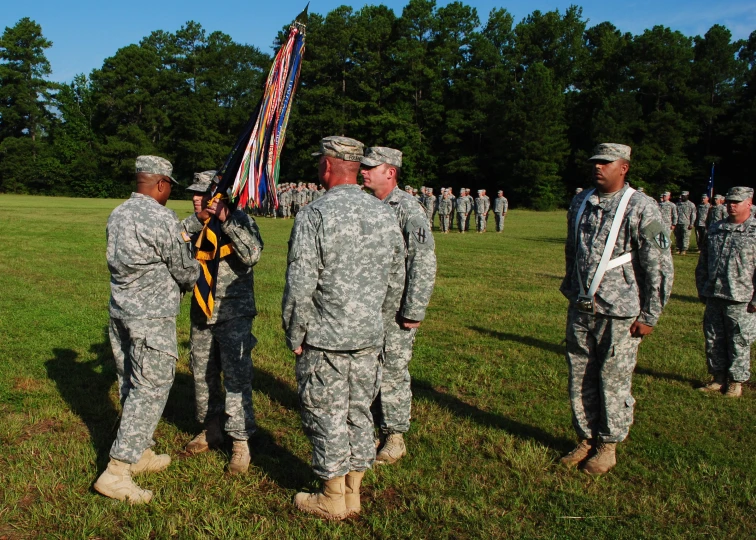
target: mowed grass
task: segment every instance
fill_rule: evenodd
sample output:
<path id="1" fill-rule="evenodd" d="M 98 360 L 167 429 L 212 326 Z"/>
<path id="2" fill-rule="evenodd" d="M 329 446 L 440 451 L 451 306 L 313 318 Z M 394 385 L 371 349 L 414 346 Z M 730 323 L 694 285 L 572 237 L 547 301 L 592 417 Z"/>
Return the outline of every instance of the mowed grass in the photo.
<path id="1" fill-rule="evenodd" d="M 175 460 L 166 472 L 138 477 L 141 485 L 156 492 L 152 504 L 135 508 L 95 494 L 91 485 L 106 465 L 118 418 L 114 365 L 106 333 L 109 288 L 104 229 L 109 212 L 122 201 L 0 196 L 0 538 L 54 537 L 63 538 L 343 538 L 662 537 L 752 537 L 756 526 L 756 394 L 750 384 L 739 401 L 701 394 L 693 388 L 707 379 L 701 325 L 703 306 L 697 302 L 694 281 L 695 256 L 677 257 L 674 293 L 656 331 L 642 344 L 634 382 L 636 421 L 628 440 L 618 448 L 618 467 L 598 480 L 559 466 L 557 458 L 575 444 L 567 392 L 567 368 L 563 355 L 566 302 L 557 290 L 564 270 L 565 212 L 510 211 L 504 234 L 436 234 L 439 272 L 428 316 L 419 333 L 411 367 L 414 396 L 412 429 L 407 437 L 409 456 L 396 465 L 369 472 L 364 483 L 362 516 L 331 524 L 296 512 L 291 500 L 299 489 L 314 490 L 318 484 L 309 467 L 310 446 L 300 427 L 292 356 L 285 347 L 279 319 L 290 221 L 258 219 L 266 247 L 255 272 L 257 302 L 254 397 L 259 429 L 252 442 L 253 463 L 248 475 L 232 477 L 222 472 L 229 455 L 219 450 L 188 459 L 180 451 L 200 428 L 194 419 L 193 386 L 188 367 L 189 299 L 185 297 L 178 323 L 180 355 L 175 384 L 155 436 L 158 451 L 170 453 Z M 189 202 L 171 203 L 181 219 L 191 212 Z"/>

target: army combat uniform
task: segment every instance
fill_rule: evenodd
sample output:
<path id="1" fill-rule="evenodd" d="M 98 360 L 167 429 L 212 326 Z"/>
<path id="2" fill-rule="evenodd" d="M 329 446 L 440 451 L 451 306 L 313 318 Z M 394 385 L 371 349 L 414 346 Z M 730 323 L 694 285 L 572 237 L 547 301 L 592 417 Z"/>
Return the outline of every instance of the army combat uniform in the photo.
<path id="1" fill-rule="evenodd" d="M 707 228 L 707 224 L 706 224 L 711 204 L 702 202 L 697 208 L 697 215 L 695 224 L 696 238 L 698 248 L 701 252 L 705 243 Z"/>
<path id="2" fill-rule="evenodd" d="M 204 425 L 220 421 L 225 431 L 233 440 L 246 441 L 256 428 L 252 400 L 253 367 L 251 353 L 256 343 L 252 330 L 253 319 L 256 315 L 253 266 L 259 261 L 263 244 L 257 224 L 241 210 L 233 210 L 221 225 L 223 235 L 219 241 L 230 240 L 230 253 L 219 260 L 212 315 L 208 320 L 194 295 L 191 307 L 191 367 L 194 379 L 197 421 Z M 187 234 L 196 235 L 205 226 L 194 214 L 183 222 Z"/>
<path id="3" fill-rule="evenodd" d="M 459 197 L 456 200 L 456 209 L 458 221 L 458 226 L 459 232 L 464 233 L 467 229 L 467 223 L 469 212 L 473 209 L 469 197 L 461 193 Z"/>
<path id="4" fill-rule="evenodd" d="M 675 230 L 676 241 L 676 247 L 680 253 L 684 253 L 688 251 L 689 247 L 691 232 L 691 227 L 693 227 L 696 221 L 696 205 L 692 202 L 688 200 L 680 202 L 677 206 L 678 217 Z"/>
<path id="5" fill-rule="evenodd" d="M 723 384 L 728 375 L 731 382 L 742 383 L 750 379 L 750 364 L 751 346 L 756 336 L 756 314 L 746 312 L 749 305 L 756 306 L 756 292 L 754 288 L 756 281 L 756 219 L 749 217 L 744 223 L 736 224 L 724 219 L 713 223 L 708 230 L 706 248 L 701 251 L 696 271 L 696 283 L 699 296 L 706 302 L 703 323 L 708 371 Z M 727 199 L 732 201 L 731 194 L 739 189 L 741 197 L 752 196 L 753 189 L 740 187 L 731 189 Z"/>
<path id="6" fill-rule="evenodd" d="M 494 199 L 494 211 L 496 226 L 496 231 L 500 233 L 503 231 L 507 210 L 508 212 L 508 201 L 505 197 L 501 196 Z"/>
<path id="7" fill-rule="evenodd" d="M 450 228 L 450 217 L 453 211 L 453 200 L 449 197 L 442 197 L 439 202 L 438 214 L 442 232 L 448 233 Z"/>
<path id="8" fill-rule="evenodd" d="M 313 446 L 312 463 L 315 474 L 325 481 L 370 468 L 375 458 L 371 404 L 377 395 L 380 383 L 380 355 L 386 326 L 397 314 L 404 284 L 404 244 L 395 218 L 390 209 L 354 184 L 341 184 L 329 189 L 324 196 L 301 210 L 296 218 L 289 242 L 288 263 L 282 309 L 282 318 L 288 347 L 293 351 L 303 346 L 303 353 L 297 358 L 296 371 L 303 426 Z M 357 161 L 362 157 L 362 143 L 342 137 L 329 137 L 321 141 L 322 152 L 342 160 Z"/>
<path id="9" fill-rule="evenodd" d="M 650 326 L 655 326 L 670 295 L 673 278 L 673 267 L 667 228 L 663 224 L 657 203 L 645 195 L 637 192 L 631 195 L 610 257 L 618 263 L 607 270 L 588 306 L 581 302 L 581 294 L 589 288 L 603 255 L 615 214 L 629 186 L 625 185 L 619 192 L 608 195 L 589 189 L 574 197 L 568 212 L 568 234 L 565 248 L 566 274 L 560 290 L 570 302 L 567 319 L 566 340 L 566 357 L 569 367 L 569 391 L 575 429 L 581 439 L 614 444 L 625 440 L 632 423 L 635 400 L 631 393 L 632 376 L 641 339 L 630 335 L 630 328 L 635 321 Z M 610 161 L 620 158 L 629 159 L 630 148 L 623 145 L 603 144 L 596 149 L 594 159 Z M 582 205 L 583 211 L 578 223 L 575 223 Z"/>
<path id="10" fill-rule="evenodd" d="M 488 213 L 490 210 L 490 200 L 488 196 L 479 193 L 479 196 L 475 200 L 475 204 L 476 224 L 477 232 L 482 233 L 486 231 Z"/>

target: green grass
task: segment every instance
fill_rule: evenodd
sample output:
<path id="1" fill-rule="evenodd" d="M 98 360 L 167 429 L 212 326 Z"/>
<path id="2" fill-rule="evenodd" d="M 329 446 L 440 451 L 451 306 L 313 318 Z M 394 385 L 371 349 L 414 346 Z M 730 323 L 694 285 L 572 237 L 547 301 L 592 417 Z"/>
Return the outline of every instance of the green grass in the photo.
<path id="1" fill-rule="evenodd" d="M 756 525 L 756 402 L 752 385 L 739 401 L 704 395 L 693 389 L 706 375 L 701 324 L 703 306 L 696 301 L 693 273 L 697 257 L 675 257 L 676 275 L 673 296 L 655 332 L 643 343 L 634 380 L 636 422 L 627 441 L 618 448 L 618 467 L 604 478 L 593 479 L 558 466 L 558 457 L 573 446 L 563 345 L 566 302 L 557 290 L 563 273 L 564 213 L 509 212 L 505 233 L 436 235 L 439 273 L 428 316 L 419 333 L 412 365 L 414 399 L 408 458 L 365 475 L 362 517 L 330 524 L 295 512 L 291 500 L 297 491 L 318 486 L 309 468 L 309 444 L 300 427 L 292 355 L 286 350 L 279 319 L 290 221 L 259 219 L 266 248 L 255 272 L 257 301 L 254 400 L 260 430 L 253 438 L 253 466 L 245 477 L 229 477 L 222 471 L 229 456 L 221 451 L 184 459 L 181 448 L 197 431 L 188 361 L 188 297 L 178 321 L 180 357 L 175 384 L 156 434 L 158 449 L 175 457 L 168 471 L 138 479 L 141 485 L 156 492 L 152 504 L 135 508 L 95 494 L 91 486 L 107 462 L 118 416 L 114 366 L 105 333 L 109 290 L 104 231 L 108 213 L 121 201 L 0 196 L 0 538 L 54 537 L 65 538 L 250 538 L 394 538 L 609 537 L 613 538 L 709 536 L 750 538 Z M 182 218 L 190 212 L 189 202 L 168 203 Z"/>

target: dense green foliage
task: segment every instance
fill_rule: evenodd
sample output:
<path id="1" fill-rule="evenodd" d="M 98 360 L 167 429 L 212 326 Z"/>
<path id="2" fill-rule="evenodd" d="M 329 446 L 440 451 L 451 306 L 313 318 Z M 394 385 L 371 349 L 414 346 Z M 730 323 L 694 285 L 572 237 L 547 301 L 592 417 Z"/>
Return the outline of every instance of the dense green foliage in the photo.
<path id="1" fill-rule="evenodd" d="M 513 201 L 545 210 L 563 204 L 575 187 L 586 184 L 585 160 L 595 142 L 623 142 L 634 147 L 632 182 L 653 192 L 683 187 L 703 191 L 713 162 L 717 164 L 717 189 L 754 180 L 747 163 L 756 150 L 756 31 L 746 40 L 733 40 L 729 29 L 716 24 L 703 36 L 690 37 L 658 25 L 634 37 L 606 21 L 589 27 L 579 7 L 544 13 L 536 10 L 517 24 L 505 9 L 494 9 L 483 22 L 475 9 L 456 1 L 439 8 L 434 0 L 410 0 L 399 16 L 383 5 L 370 5 L 358 10 L 343 6 L 323 16 L 311 13 L 300 89 L 296 99 L 282 162 L 283 179 L 314 181 L 315 167 L 310 155 L 323 135 L 340 134 L 355 137 L 369 144 L 399 147 L 405 152 L 404 179 L 414 185 L 503 188 Z M 219 165 L 257 102 L 272 57 L 254 47 L 235 43 L 223 32 L 208 33 L 192 20 L 174 33 L 160 30 L 106 58 L 101 68 L 63 84 L 50 82 L 45 50 L 51 46 L 36 23 L 25 17 L 0 36 L 0 191 L 91 196 L 120 196 L 129 189 L 132 160 L 138 153 L 156 153 L 172 160 L 180 177 Z"/>

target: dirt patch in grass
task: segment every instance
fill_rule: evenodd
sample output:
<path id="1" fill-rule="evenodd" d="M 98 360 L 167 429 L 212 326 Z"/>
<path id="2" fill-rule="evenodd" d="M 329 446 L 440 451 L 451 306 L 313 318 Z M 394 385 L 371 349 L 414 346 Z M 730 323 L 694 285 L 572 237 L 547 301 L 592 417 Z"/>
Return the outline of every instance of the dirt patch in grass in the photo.
<path id="1" fill-rule="evenodd" d="M 60 432 L 64 431 L 63 425 L 60 421 L 53 419 L 45 419 L 23 430 L 20 436 L 15 440 L 16 444 L 20 444 L 32 438 L 33 437 L 47 433 Z"/>
<path id="2" fill-rule="evenodd" d="M 44 381 L 27 377 L 15 377 L 13 380 L 13 390 L 29 393 L 38 392 L 44 389 L 45 385 Z"/>

